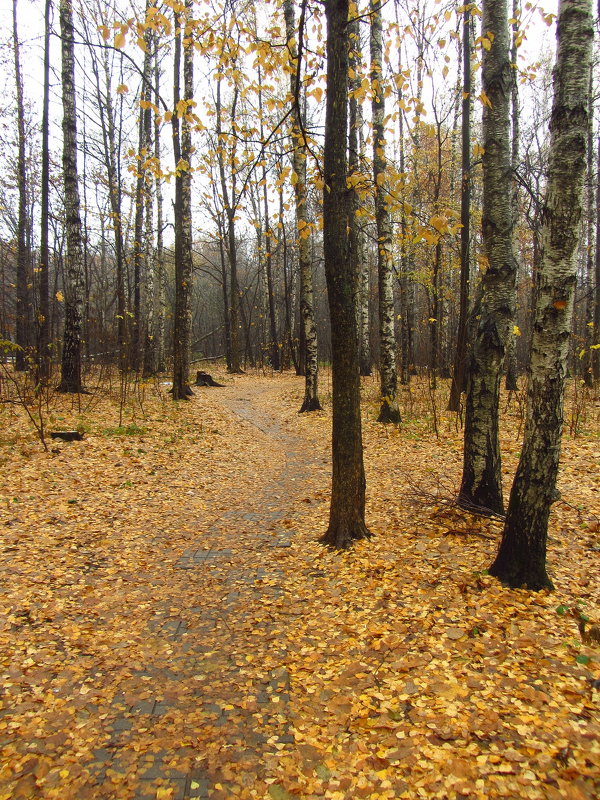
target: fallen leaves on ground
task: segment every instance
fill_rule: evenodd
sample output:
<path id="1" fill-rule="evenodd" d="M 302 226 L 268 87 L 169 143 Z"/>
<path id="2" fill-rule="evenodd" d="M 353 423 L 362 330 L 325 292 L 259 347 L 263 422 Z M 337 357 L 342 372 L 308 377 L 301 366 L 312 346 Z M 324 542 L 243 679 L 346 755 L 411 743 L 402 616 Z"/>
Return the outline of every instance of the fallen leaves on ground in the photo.
<path id="1" fill-rule="evenodd" d="M 507 590 L 485 573 L 497 546 L 501 523 L 458 512 L 449 501 L 460 476 L 462 433 L 453 415 L 439 414 L 437 438 L 414 389 L 403 397 L 404 422 L 399 429 L 376 424 L 376 384 L 366 381 L 364 425 L 369 525 L 375 536 L 340 555 L 317 543 L 328 522 L 330 412 L 297 415 L 304 390 L 301 377 L 218 376 L 225 389 L 198 389 L 190 402 L 174 405 L 158 386 L 139 390 L 122 407 L 99 391 L 83 409 L 70 397 L 53 400 L 57 423 L 87 431 L 82 442 L 61 443 L 45 454 L 16 406 L 2 407 L 0 683 L 0 799 L 16 798 L 266 798 L 288 800 L 295 798 L 514 798 L 592 800 L 600 791 L 599 650 L 582 643 L 572 609 L 599 622 L 598 540 L 600 444 L 596 434 L 565 439 L 559 499 L 551 517 L 549 563 L 557 589 L 554 594 Z M 519 453 L 519 409 L 514 402 L 505 415 L 503 446 L 507 492 Z"/>

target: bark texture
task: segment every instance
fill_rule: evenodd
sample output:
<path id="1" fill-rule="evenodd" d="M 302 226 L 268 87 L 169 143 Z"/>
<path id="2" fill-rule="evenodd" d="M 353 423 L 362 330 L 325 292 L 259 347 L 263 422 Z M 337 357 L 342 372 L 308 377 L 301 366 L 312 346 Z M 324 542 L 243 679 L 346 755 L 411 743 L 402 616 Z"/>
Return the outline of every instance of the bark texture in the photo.
<path id="1" fill-rule="evenodd" d="M 348 0 L 327 0 L 325 5 L 327 24 L 327 94 L 325 127 L 324 172 L 325 188 L 323 197 L 325 266 L 330 314 L 333 361 L 332 369 L 333 417 L 332 452 L 332 493 L 328 528 L 321 541 L 336 548 L 347 548 L 353 541 L 370 535 L 365 523 L 365 482 L 361 425 L 359 360 L 355 305 L 355 276 L 350 255 L 348 228 L 352 206 L 347 185 L 347 117 L 348 72 Z"/>
<path id="2" fill-rule="evenodd" d="M 66 252 L 64 276 L 64 310 L 65 314 L 60 391 L 67 393 L 77 393 L 83 390 L 81 372 L 81 341 L 83 294 L 83 274 L 82 233 L 77 164 L 77 127 L 76 123 L 74 39 L 73 18 L 71 0 L 60 0 L 60 13 L 62 69 L 63 135 L 63 173 L 66 225 Z"/>
<path id="3" fill-rule="evenodd" d="M 27 175 L 25 151 L 25 115 L 17 19 L 17 0 L 13 0 L 13 41 L 17 110 L 17 134 L 18 146 L 17 169 L 18 197 L 17 239 L 16 302 L 16 343 L 19 348 L 15 353 L 15 370 L 20 371 L 27 369 L 27 351 L 29 343 L 29 306 L 28 273 L 29 254 L 27 244 Z"/>
<path id="4" fill-rule="evenodd" d="M 216 119 L 217 151 L 222 200 L 225 209 L 226 223 L 225 241 L 230 270 L 229 306 L 224 310 L 229 320 L 228 328 L 229 332 L 228 349 L 229 353 L 228 366 L 229 373 L 242 373 L 239 335 L 240 303 L 240 296 L 237 273 L 237 249 L 235 223 L 237 203 L 236 190 L 236 143 L 235 132 L 236 110 L 239 91 L 237 84 L 234 86 L 231 104 L 231 125 L 232 133 L 230 151 L 226 152 L 228 138 L 222 131 L 221 80 L 220 76 L 217 80 L 216 95 Z M 229 192 L 226 169 L 226 159 L 229 163 L 231 180 L 231 192 Z"/>
<path id="5" fill-rule="evenodd" d="M 593 322 L 593 332 L 594 344 L 600 345 L 600 137 L 598 137 L 597 146 L 597 164 L 599 165 L 596 178 L 597 183 L 596 188 L 596 239 L 594 273 L 594 299 Z M 592 371 L 595 384 L 600 380 L 600 348 L 593 350 L 592 356 Z"/>
<path id="6" fill-rule="evenodd" d="M 467 337 L 470 276 L 470 246 L 471 166 L 470 162 L 471 136 L 471 40 L 470 32 L 471 24 L 471 13 L 470 6 L 465 6 L 463 13 L 463 34 L 462 49 L 463 71 L 463 85 L 461 131 L 461 221 L 459 317 L 455 356 L 448 409 L 457 413 L 460 409 L 460 400 L 465 387 L 465 378 L 467 354 Z"/>
<path id="7" fill-rule="evenodd" d="M 557 31 L 558 51 L 554 77 L 554 98 L 550 126 L 551 136 L 547 190 L 542 216 L 541 263 L 538 275 L 528 394 L 528 409 L 522 453 L 510 497 L 508 511 L 499 552 L 489 572 L 513 587 L 524 587 L 534 590 L 553 587 L 546 570 L 546 547 L 549 512 L 554 495 L 559 462 L 563 417 L 564 389 L 576 278 L 576 254 L 582 214 L 587 138 L 589 74 L 593 37 L 593 26 L 590 0 L 560 0 Z"/>
<path id="8" fill-rule="evenodd" d="M 40 205 L 40 250 L 38 266 L 40 274 L 40 294 L 38 320 L 38 376 L 41 383 L 46 383 L 50 376 L 51 365 L 49 311 L 49 189 L 50 184 L 49 157 L 49 104 L 50 82 L 50 54 L 51 0 L 46 0 L 45 5 L 44 32 L 44 73 L 42 123 L 42 135 Z"/>
<path id="9" fill-rule="evenodd" d="M 290 90 L 293 97 L 293 105 L 291 113 L 292 139 L 293 150 L 292 154 L 293 168 L 297 178 L 294 188 L 298 237 L 298 252 L 300 283 L 300 316 L 304 354 L 305 396 L 299 412 L 307 412 L 321 409 L 318 393 L 318 350 L 317 331 L 314 316 L 313 283 L 310 234 L 307 204 L 307 172 L 306 165 L 307 157 L 300 100 L 301 55 L 300 46 L 296 42 L 296 30 L 293 0 L 285 0 L 284 7 L 288 53 L 290 61 Z M 303 36 L 304 21 L 302 15 L 298 32 L 298 39 Z"/>
<path id="10" fill-rule="evenodd" d="M 364 227 L 360 220 L 361 204 L 356 190 L 351 197 L 353 207 L 350 221 L 351 255 L 353 262 L 353 268 L 357 277 L 356 297 L 360 371 L 361 376 L 370 376 L 372 372 L 372 364 L 370 342 L 369 296 L 370 290 L 369 262 L 366 251 Z M 361 164 L 365 161 L 362 106 L 358 99 L 361 88 L 361 71 L 362 59 L 359 20 L 354 18 L 349 25 L 349 142 L 349 151 L 348 166 L 351 179 L 362 182 Z"/>
<path id="11" fill-rule="evenodd" d="M 459 500 L 460 505 L 502 513 L 504 509 L 501 478 L 501 463 L 498 430 L 500 379 L 505 356 L 507 339 L 514 315 L 516 264 L 512 251 L 511 172 L 510 119 L 509 110 L 512 81 L 512 71 L 509 55 L 507 0 L 485 0 L 483 4 L 482 34 L 490 43 L 490 48 L 483 51 L 482 83 L 485 98 L 483 121 L 483 202 L 482 231 L 487 264 L 474 314 L 474 332 L 468 371 L 463 472 Z"/>
<path id="12" fill-rule="evenodd" d="M 191 188 L 191 127 L 190 118 L 193 93 L 193 45 L 190 32 L 187 27 L 191 14 L 191 0 L 186 0 L 184 45 L 183 50 L 183 68 L 185 109 L 181 115 L 181 140 L 179 140 L 179 120 L 174 125 L 174 151 L 176 166 L 175 201 L 175 304 L 173 358 L 173 400 L 184 399 L 192 393 L 189 383 L 191 332 L 192 251 Z M 178 118 L 179 84 L 179 59 L 176 53 L 175 64 L 175 85 L 174 100 L 175 108 L 173 119 Z M 176 48 L 182 32 L 176 31 Z M 176 23 L 176 27 L 182 24 L 180 17 Z"/>
<path id="13" fill-rule="evenodd" d="M 164 260 L 163 233 L 163 209 L 161 156 L 160 135 L 160 122 L 155 114 L 154 121 L 154 154 L 157 174 L 155 179 L 157 215 L 156 220 L 156 251 L 155 256 L 157 296 L 156 343 L 157 372 L 165 372 L 165 326 L 167 310 L 166 303 L 166 285 L 167 281 Z M 154 62 L 154 102 L 158 107 L 160 98 L 160 76 L 159 49 L 155 39 Z"/>
<path id="14" fill-rule="evenodd" d="M 517 177 L 520 158 L 519 152 L 520 128 L 520 118 L 517 63 L 518 52 L 517 39 L 519 28 L 518 16 L 520 0 L 512 0 L 512 40 L 510 56 L 513 67 L 513 78 L 511 90 L 511 125 L 512 131 L 511 152 L 512 174 L 512 198 L 513 230 L 513 252 L 516 259 L 517 277 L 519 272 L 520 262 L 518 255 L 519 249 L 518 245 L 519 201 L 519 183 Z M 507 342 L 506 369 L 505 389 L 509 391 L 518 391 L 518 370 L 516 346 L 516 336 L 511 329 Z M 516 321 L 516 307 L 513 322 L 513 328 Z"/>
<path id="15" fill-rule="evenodd" d="M 377 248 L 380 354 L 381 400 L 378 422 L 399 423 L 401 419 L 397 399 L 397 378 L 395 346 L 392 237 L 391 218 L 387 204 L 385 184 L 386 177 L 385 130 L 384 126 L 385 112 L 384 88 L 382 80 L 382 64 L 383 58 L 381 0 L 372 0 L 370 6 L 371 28 L 370 41 L 371 63 L 372 111 L 373 141 L 373 171 L 375 191 L 375 210 L 377 237 Z"/>

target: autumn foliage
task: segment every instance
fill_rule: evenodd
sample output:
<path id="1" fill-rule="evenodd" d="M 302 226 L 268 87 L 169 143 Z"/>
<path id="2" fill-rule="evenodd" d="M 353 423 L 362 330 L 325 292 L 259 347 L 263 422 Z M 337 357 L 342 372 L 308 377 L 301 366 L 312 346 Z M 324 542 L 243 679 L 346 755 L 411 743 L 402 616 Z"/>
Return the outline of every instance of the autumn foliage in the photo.
<path id="1" fill-rule="evenodd" d="M 120 402 L 104 388 L 82 398 L 54 397 L 48 428 L 83 430 L 82 442 L 51 442 L 46 454 L 20 404 L 0 405 L 2 488 L 0 531 L 2 593 L 0 623 L 0 798 L 128 798 L 271 798 L 523 798 L 593 800 L 600 790 L 599 655 L 597 640 L 580 636 L 582 614 L 589 630 L 599 619 L 598 407 L 589 402 L 577 429 L 565 435 L 559 499 L 553 506 L 548 547 L 555 594 L 508 590 L 484 573 L 497 548 L 502 523 L 462 513 L 451 503 L 460 477 L 462 435 L 454 416 L 442 412 L 448 387 L 440 388 L 435 420 L 429 390 L 417 381 L 400 393 L 402 428 L 377 425 L 378 380 L 362 384 L 368 524 L 375 536 L 341 555 L 318 544 L 328 515 L 330 418 L 327 375 L 323 379 L 324 413 L 297 415 L 304 389 L 301 377 L 228 376 L 219 370 L 213 374 L 226 388 L 199 388 L 189 403 L 174 405 L 159 382 L 132 389 Z M 506 480 L 514 473 L 522 420 L 519 396 L 503 397 L 502 451 Z M 567 406 L 568 420 L 579 408 L 571 392 Z"/>

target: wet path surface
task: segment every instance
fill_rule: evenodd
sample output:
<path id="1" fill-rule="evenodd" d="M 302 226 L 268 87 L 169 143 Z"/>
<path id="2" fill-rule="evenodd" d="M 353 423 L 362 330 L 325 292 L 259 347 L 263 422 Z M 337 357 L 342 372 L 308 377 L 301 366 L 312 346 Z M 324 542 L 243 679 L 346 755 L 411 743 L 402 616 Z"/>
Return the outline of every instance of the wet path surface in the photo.
<path id="1" fill-rule="evenodd" d="M 294 508 L 298 508 L 316 457 L 308 452 L 305 442 L 285 430 L 284 423 L 264 407 L 268 401 L 259 389 L 250 393 L 231 387 L 220 391 L 219 402 L 239 421 L 251 426 L 264 441 L 264 460 L 256 474 L 251 494 L 240 495 L 234 476 L 258 465 L 244 462 L 244 453 L 232 468 L 232 481 L 225 493 L 230 494 L 234 507 L 222 511 L 218 520 L 199 535 L 166 570 L 172 570 L 173 593 L 171 605 L 154 608 L 145 632 L 150 657 L 130 673 L 123 691 L 113 698 L 106 722 L 110 735 L 104 746 L 94 751 L 94 760 L 88 767 L 91 782 L 100 797 L 111 796 L 110 785 L 115 787 L 115 797 L 150 798 L 229 798 L 255 787 L 257 798 L 266 793 L 268 775 L 282 751 L 293 746 L 288 709 L 289 682 L 284 577 L 281 566 L 294 536 Z M 149 734 L 156 733 L 154 746 L 136 753 L 139 734 Z M 196 604 L 197 587 L 201 587 L 202 603 Z"/>

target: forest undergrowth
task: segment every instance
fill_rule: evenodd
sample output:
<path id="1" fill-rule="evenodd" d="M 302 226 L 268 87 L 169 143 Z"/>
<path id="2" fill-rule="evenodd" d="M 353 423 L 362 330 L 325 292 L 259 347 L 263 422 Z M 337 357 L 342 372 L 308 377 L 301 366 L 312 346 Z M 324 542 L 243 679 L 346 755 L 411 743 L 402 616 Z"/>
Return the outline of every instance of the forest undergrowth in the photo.
<path id="1" fill-rule="evenodd" d="M 447 384 L 433 392 L 421 378 L 399 392 L 403 422 L 399 427 L 377 424 L 377 382 L 365 378 L 363 425 L 367 479 L 367 523 L 374 536 L 339 554 L 317 543 L 327 525 L 330 478 L 330 387 L 325 373 L 320 384 L 326 411 L 299 415 L 304 380 L 290 374 L 230 376 L 217 367 L 213 375 L 225 388 L 197 388 L 190 402 L 172 403 L 167 385 L 156 382 L 109 391 L 105 381 L 87 395 L 31 399 L 28 415 L 11 382 L 3 383 L 0 410 L 0 798 L 233 798 L 522 798 L 591 800 L 600 794 L 600 644 L 587 634 L 600 620 L 600 401 L 570 385 L 558 501 L 553 505 L 549 533 L 549 570 L 557 591 L 535 593 L 505 588 L 486 574 L 499 542 L 502 520 L 472 516 L 453 505 L 461 475 L 462 429 L 456 415 L 446 412 Z M 503 396 L 502 453 L 506 501 L 520 448 L 525 401 L 519 393 Z M 79 430 L 84 439 L 67 443 L 48 436 L 56 430 Z M 39 441 L 40 420 L 48 450 Z"/>

